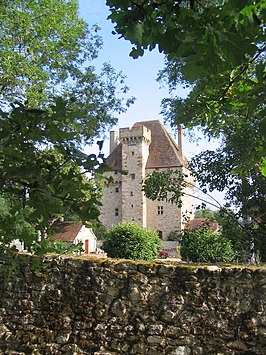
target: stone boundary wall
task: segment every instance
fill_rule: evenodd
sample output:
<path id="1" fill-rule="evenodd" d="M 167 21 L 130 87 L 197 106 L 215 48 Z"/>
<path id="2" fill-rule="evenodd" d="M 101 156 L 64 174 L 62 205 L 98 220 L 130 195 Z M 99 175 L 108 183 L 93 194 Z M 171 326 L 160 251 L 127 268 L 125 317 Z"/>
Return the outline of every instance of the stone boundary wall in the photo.
<path id="1" fill-rule="evenodd" d="M 0 354 L 9 355 L 101 354 L 142 354 L 151 355 L 170 354 L 174 355 L 257 354 L 265 355 L 266 351 L 266 267 L 203 266 L 186 264 L 176 264 L 165 261 L 153 263 L 133 262 L 122 260 L 64 257 L 43 259 L 42 270 L 33 272 L 29 266 L 21 266 L 19 273 L 12 281 L 0 280 Z"/>

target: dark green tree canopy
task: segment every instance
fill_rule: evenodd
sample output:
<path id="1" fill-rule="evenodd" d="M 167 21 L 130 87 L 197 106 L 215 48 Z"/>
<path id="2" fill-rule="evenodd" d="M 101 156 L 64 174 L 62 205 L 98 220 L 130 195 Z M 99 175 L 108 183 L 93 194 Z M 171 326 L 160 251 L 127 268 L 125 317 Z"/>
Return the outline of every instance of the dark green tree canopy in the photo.
<path id="1" fill-rule="evenodd" d="M 239 0 L 209 1 L 177 0 L 157 1 L 151 0 L 145 1 L 139 0 L 131 1 L 107 0 L 111 13 L 109 17 L 115 24 L 115 31 L 133 44 L 131 55 L 137 57 L 143 54 L 145 49 L 151 50 L 157 48 L 166 55 L 166 66 L 159 75 L 159 79 L 168 83 L 172 96 L 163 101 L 163 112 L 167 120 L 174 126 L 183 122 L 187 128 L 201 126 L 205 134 L 212 136 L 223 135 L 226 126 L 236 126 L 237 122 L 254 119 L 258 135 L 258 141 L 253 145 L 249 157 L 241 164 L 246 169 L 262 162 L 266 155 L 266 127 L 264 98 L 265 94 L 265 55 L 266 51 L 265 36 L 266 1 Z M 185 100 L 175 96 L 175 91 L 180 83 L 187 85 L 193 85 L 191 93 Z"/>
<path id="2" fill-rule="evenodd" d="M 143 54 L 145 49 L 153 50 L 157 45 L 160 52 L 164 52 L 170 60 L 178 58 L 184 75 L 193 82 L 205 74 L 208 76 L 226 70 L 231 70 L 246 62 L 247 59 L 251 60 L 260 53 L 265 52 L 264 39 L 265 1 L 239 0 L 210 1 L 202 0 L 198 1 L 190 0 L 150 0 L 146 1 L 140 0 L 133 1 L 129 0 L 107 0 L 111 13 L 109 17 L 115 24 L 115 31 L 133 44 L 132 56 L 137 57 Z"/>

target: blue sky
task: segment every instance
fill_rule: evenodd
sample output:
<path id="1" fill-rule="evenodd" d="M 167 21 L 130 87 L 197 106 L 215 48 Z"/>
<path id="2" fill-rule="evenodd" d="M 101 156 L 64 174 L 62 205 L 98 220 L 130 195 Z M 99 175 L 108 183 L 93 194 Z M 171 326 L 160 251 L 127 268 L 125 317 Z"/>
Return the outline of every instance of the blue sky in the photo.
<path id="1" fill-rule="evenodd" d="M 160 88 L 160 84 L 155 81 L 159 70 L 163 68 L 164 62 L 164 56 L 156 50 L 150 52 L 146 51 L 143 57 L 136 59 L 129 57 L 131 46 L 129 42 L 116 36 L 112 35 L 113 25 L 107 18 L 109 12 L 104 0 L 79 0 L 80 12 L 80 16 L 86 20 L 89 25 L 98 24 L 101 28 L 100 34 L 103 39 L 104 43 L 103 49 L 99 51 L 99 56 L 94 65 L 100 67 L 102 63 L 109 62 L 117 71 L 121 71 L 127 77 L 126 82 L 130 89 L 129 95 L 136 97 L 135 103 L 128 109 L 126 113 L 119 116 L 118 125 L 112 129 L 119 130 L 119 127 L 131 127 L 136 121 L 141 121 L 158 119 L 163 123 L 163 116 L 159 114 L 161 110 L 160 105 L 163 98 L 168 96 L 168 92 L 167 88 Z M 208 142 L 203 139 L 197 144 L 189 141 L 188 136 L 185 135 L 183 141 L 183 150 L 188 159 L 200 152 L 207 149 L 214 149 L 220 144 L 214 141 Z M 188 92 L 180 86 L 178 93 L 181 96 L 185 96 Z M 108 155 L 109 143 L 107 139 L 104 144 L 104 153 Z M 213 196 L 222 202 L 223 194 L 214 193 Z"/>
<path id="2" fill-rule="evenodd" d="M 160 84 L 156 82 L 157 72 L 164 67 L 164 56 L 156 50 L 150 52 L 146 52 L 143 57 L 136 59 L 132 59 L 129 55 L 131 48 L 130 43 L 111 34 L 113 29 L 113 25 L 110 20 L 107 20 L 108 12 L 108 8 L 105 4 L 105 0 L 79 0 L 80 8 L 80 15 L 90 24 L 97 23 L 101 28 L 100 35 L 103 37 L 104 43 L 103 49 L 99 51 L 99 57 L 96 62 L 99 66 L 104 62 L 110 62 L 113 67 L 118 71 L 122 71 L 127 76 L 126 83 L 130 87 L 129 95 L 136 97 L 135 103 L 128 109 L 126 113 L 119 116 L 118 126 L 113 128 L 132 126 L 135 122 L 139 121 L 159 119 L 163 122 L 163 117 L 160 113 L 160 105 L 163 98 L 168 96 L 168 92 L 167 88 L 160 88 Z M 180 95 L 184 95 L 187 93 L 180 87 Z"/>

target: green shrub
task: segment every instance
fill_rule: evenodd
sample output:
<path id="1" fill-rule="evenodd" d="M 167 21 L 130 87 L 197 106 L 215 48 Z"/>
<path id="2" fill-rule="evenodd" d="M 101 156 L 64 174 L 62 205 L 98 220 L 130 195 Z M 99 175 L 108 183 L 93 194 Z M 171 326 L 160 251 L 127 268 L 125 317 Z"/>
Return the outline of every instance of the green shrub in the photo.
<path id="1" fill-rule="evenodd" d="M 154 260 L 158 254 L 158 250 L 160 246 L 160 239 L 155 231 L 145 229 L 133 222 L 122 222 L 111 229 L 107 231 L 103 241 L 103 248 L 109 257 L 114 258 L 122 258 L 135 260 L 139 259 L 144 260 Z"/>
<path id="2" fill-rule="evenodd" d="M 42 255 L 48 253 L 60 254 L 75 253 L 80 253 L 84 251 L 81 244 L 73 244 L 69 245 L 69 244 L 63 241 L 59 240 L 52 240 L 49 238 L 45 238 L 38 242 L 34 243 L 31 247 L 30 251 L 33 252 L 38 255 Z"/>
<path id="3" fill-rule="evenodd" d="M 93 226 L 93 228 L 92 228 L 94 233 L 97 238 L 97 240 L 103 240 L 105 235 L 107 231 L 107 228 L 104 226 L 100 224 Z"/>
<path id="4" fill-rule="evenodd" d="M 176 241 L 180 243 L 180 242 L 182 238 L 182 233 L 175 231 L 170 231 L 167 237 L 168 242 L 169 241 Z"/>
<path id="5" fill-rule="evenodd" d="M 217 233 L 210 231 L 207 229 L 200 229 L 202 230 L 185 231 L 184 235 L 181 242 L 181 256 L 182 260 L 194 262 L 220 262 L 231 261 L 234 255 L 234 252 L 232 248 L 231 243 L 228 239 L 221 235 Z"/>

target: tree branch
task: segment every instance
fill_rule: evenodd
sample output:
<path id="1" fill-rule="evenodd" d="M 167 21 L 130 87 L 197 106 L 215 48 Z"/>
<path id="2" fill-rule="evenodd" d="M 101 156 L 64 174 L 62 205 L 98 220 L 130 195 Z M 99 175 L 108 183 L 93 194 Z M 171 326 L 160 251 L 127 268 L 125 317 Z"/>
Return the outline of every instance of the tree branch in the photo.
<path id="1" fill-rule="evenodd" d="M 243 66 L 239 73 L 236 75 L 231 79 L 230 79 L 229 83 L 226 88 L 220 96 L 218 100 L 220 101 L 224 99 L 226 95 L 238 78 L 248 70 L 250 66 L 262 53 L 266 51 L 266 46 L 265 46 L 258 51 L 258 52 L 250 61 L 243 65 Z"/>

